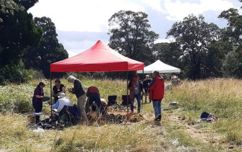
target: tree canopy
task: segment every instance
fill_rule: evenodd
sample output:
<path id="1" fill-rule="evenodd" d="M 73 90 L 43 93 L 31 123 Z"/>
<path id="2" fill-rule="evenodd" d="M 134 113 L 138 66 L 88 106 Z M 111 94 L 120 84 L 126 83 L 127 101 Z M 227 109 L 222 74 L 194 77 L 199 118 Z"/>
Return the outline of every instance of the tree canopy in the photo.
<path id="1" fill-rule="evenodd" d="M 220 39 L 220 30 L 217 25 L 216 25 L 212 23 L 207 23 L 204 21 L 204 17 L 202 16 L 197 17 L 193 15 L 189 15 L 189 16 L 184 18 L 183 21 L 177 22 L 176 22 L 168 32 L 167 35 L 169 36 L 173 36 L 182 54 L 179 58 L 181 59 L 181 61 L 185 63 L 187 76 L 192 79 L 197 79 L 202 78 L 206 75 L 203 74 L 207 72 L 207 68 L 211 68 L 212 64 L 206 65 L 209 63 L 204 60 L 205 57 L 209 57 L 210 54 L 211 56 L 211 51 L 209 47 L 212 43 Z"/>
<path id="2" fill-rule="evenodd" d="M 43 72 L 45 76 L 49 76 L 49 64 L 56 61 L 68 57 L 68 55 L 62 44 L 58 43 L 57 35 L 54 23 L 50 19 L 46 17 L 33 19 L 32 14 L 26 11 L 33 6 L 39 0 L 0 0 L 0 31 L 1 35 L 0 40 L 0 83 L 3 83 L 4 81 L 17 82 L 22 82 L 27 80 L 31 72 L 27 72 L 26 68 L 33 68 L 39 70 Z"/>
<path id="3" fill-rule="evenodd" d="M 232 48 L 231 49 L 232 51 L 227 54 L 226 57 L 224 64 L 224 69 L 227 76 L 234 76 L 240 78 L 242 77 L 242 15 L 239 14 L 239 10 L 237 9 L 231 8 L 227 10 L 222 12 L 219 16 L 221 18 L 223 18 L 227 20 L 228 22 L 228 27 L 225 28 L 224 36 L 228 44 L 230 44 Z"/>
<path id="4" fill-rule="evenodd" d="M 49 68 L 51 63 L 64 59 L 68 57 L 68 52 L 64 49 L 63 45 L 58 42 L 56 30 L 54 23 L 52 22 L 50 18 L 46 17 L 42 17 L 40 18 L 35 18 L 34 21 L 37 27 L 39 27 L 42 31 L 42 35 L 38 45 L 28 50 L 25 55 L 25 63 L 27 67 L 36 69 L 41 70 L 46 77 L 49 77 L 50 70 Z"/>
<path id="5" fill-rule="evenodd" d="M 151 50 L 154 44 L 154 41 L 158 38 L 158 34 L 151 30 L 151 27 L 148 20 L 148 16 L 146 13 L 142 12 L 124 11 L 122 10 L 118 12 L 114 14 L 113 14 L 109 20 L 109 31 L 110 39 L 109 44 L 112 48 L 117 50 L 122 54 L 134 59 L 142 61 L 147 62 L 149 63 L 152 58 L 152 50 Z"/>
<path id="6" fill-rule="evenodd" d="M 20 5 L 19 5 L 12 0 L 1 0 L 0 3 L 0 31 L 1 35 L 0 40 L 0 65 L 3 66 L 9 64 L 18 64 L 21 59 L 22 59 L 24 52 L 28 48 L 38 43 L 38 42 L 40 38 L 41 32 L 34 24 L 32 15 L 28 13 L 26 9 Z"/>

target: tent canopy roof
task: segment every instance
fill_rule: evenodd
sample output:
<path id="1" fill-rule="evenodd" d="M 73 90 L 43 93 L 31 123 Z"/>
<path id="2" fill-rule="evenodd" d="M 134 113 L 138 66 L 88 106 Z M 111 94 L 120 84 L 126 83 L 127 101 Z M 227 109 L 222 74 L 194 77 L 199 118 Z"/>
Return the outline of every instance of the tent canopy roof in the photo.
<path id="1" fill-rule="evenodd" d="M 180 69 L 164 63 L 162 61 L 158 60 L 157 61 L 149 65 L 144 68 L 144 73 L 151 73 L 155 71 L 157 71 L 161 73 L 180 73 L 181 71 Z M 142 73 L 140 70 L 139 73 Z"/>
<path id="2" fill-rule="evenodd" d="M 131 59 L 120 54 L 116 51 L 112 49 L 101 41 L 99 39 L 93 46 L 85 51 L 84 51 L 77 55 L 57 62 L 51 64 L 50 67 L 50 71 L 53 72 L 105 72 L 124 71 L 128 71 L 143 70 L 144 68 L 144 63 Z"/>

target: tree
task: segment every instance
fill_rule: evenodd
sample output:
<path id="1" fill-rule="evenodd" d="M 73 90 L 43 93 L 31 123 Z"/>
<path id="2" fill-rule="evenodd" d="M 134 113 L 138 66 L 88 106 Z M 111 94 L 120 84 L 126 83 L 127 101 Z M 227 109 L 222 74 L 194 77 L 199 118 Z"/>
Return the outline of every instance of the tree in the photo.
<path id="1" fill-rule="evenodd" d="M 168 32 L 167 35 L 169 36 L 173 36 L 175 39 L 178 46 L 179 44 L 179 50 L 180 50 L 182 54 L 180 57 L 181 61 L 186 64 L 185 70 L 186 68 L 186 75 L 193 80 L 202 78 L 210 76 L 209 74 L 206 74 L 207 68 L 210 68 L 214 66 L 212 64 L 206 65 L 209 63 L 205 60 L 211 53 L 209 47 L 212 42 L 215 42 L 219 40 L 220 36 L 220 30 L 217 25 L 216 25 L 212 23 L 209 24 L 204 21 L 204 17 L 202 16 L 197 17 L 192 15 L 188 15 L 190 16 L 184 18 L 182 22 L 176 22 Z M 219 50 L 215 50 L 213 51 L 217 51 Z"/>
<path id="2" fill-rule="evenodd" d="M 14 0 L 16 4 L 17 2 L 17 4 L 22 6 L 27 10 L 33 6 L 39 1 L 37 0 Z"/>
<path id="3" fill-rule="evenodd" d="M 180 67 L 180 63 L 182 63 L 179 61 L 179 57 L 182 55 L 178 48 L 177 43 L 158 43 L 154 45 L 153 50 L 153 55 L 155 60 L 159 60 L 158 59 L 168 64 L 178 67 Z"/>
<path id="4" fill-rule="evenodd" d="M 64 49 L 63 45 L 58 42 L 56 30 L 54 23 L 52 22 L 50 18 L 44 17 L 40 17 L 42 18 L 35 18 L 34 21 L 37 27 L 39 27 L 42 31 L 42 35 L 39 43 L 38 46 L 31 48 L 25 55 L 25 63 L 28 68 L 34 68 L 42 71 L 45 76 L 49 78 L 50 68 L 50 64 L 68 57 L 68 52 Z"/>
<path id="5" fill-rule="evenodd" d="M 0 0 L 0 34 L 1 32 L 0 41 L 0 70 L 1 80 L 5 80 L 9 79 L 10 81 L 21 80 L 22 75 L 21 74 L 24 67 L 22 63 L 22 58 L 26 50 L 31 47 L 38 43 L 40 38 L 41 32 L 34 24 L 32 15 L 28 13 L 26 8 L 24 6 L 20 5 L 13 0 Z M 11 69 L 12 72 L 19 71 L 18 79 L 11 79 L 6 75 L 5 75 L 4 71 L 9 71 L 6 73 L 10 73 Z M 19 69 L 15 69 L 16 66 Z M 32 5 L 35 3 L 33 1 Z"/>
<path id="6" fill-rule="evenodd" d="M 223 18 L 227 20 L 228 22 L 228 27 L 225 28 L 226 33 L 225 31 L 224 38 L 225 36 L 228 44 L 229 42 L 232 48 L 230 53 L 229 51 L 227 55 L 226 56 L 226 57 L 223 68 L 224 68 L 224 73 L 228 76 L 234 76 L 240 78 L 242 78 L 242 15 L 239 14 L 239 10 L 237 9 L 231 8 L 227 10 L 222 12 L 219 16 L 221 18 Z"/>
<path id="7" fill-rule="evenodd" d="M 26 9 L 25 8 L 18 5 L 13 1 L 11 0 L 1 0 L 0 5 L 2 9 L 0 9 L 0 31 L 1 35 L 0 40 L 0 46 L 1 50 L 0 55 L 0 65 L 14 64 L 18 63 L 21 59 L 26 49 L 32 46 L 38 42 L 40 37 L 41 31 L 37 28 L 35 26 L 32 19 L 32 15 L 27 13 Z"/>
<path id="8" fill-rule="evenodd" d="M 139 12 L 125 11 L 122 10 L 112 15 L 110 19 L 109 20 L 109 30 L 110 40 L 109 44 L 112 48 L 117 50 L 122 54 L 131 58 L 149 63 L 152 57 L 152 52 L 151 48 L 153 47 L 154 43 L 154 41 L 158 38 L 158 34 L 150 30 L 151 27 L 148 20 L 148 15 L 147 14 L 143 12 Z"/>

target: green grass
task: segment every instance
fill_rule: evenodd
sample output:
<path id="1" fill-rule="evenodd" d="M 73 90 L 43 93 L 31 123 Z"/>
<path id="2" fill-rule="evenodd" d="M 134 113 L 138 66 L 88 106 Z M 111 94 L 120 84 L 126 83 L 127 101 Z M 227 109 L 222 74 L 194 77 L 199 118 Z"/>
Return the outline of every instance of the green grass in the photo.
<path id="1" fill-rule="evenodd" d="M 242 96 L 241 92 L 242 88 L 242 81 L 231 79 L 213 79 L 202 81 L 185 81 L 180 85 L 166 92 L 165 98 L 163 102 L 164 114 L 163 116 L 162 127 L 153 125 L 153 111 L 152 104 L 144 104 L 142 112 L 147 120 L 145 122 L 128 124 L 113 124 L 85 126 L 75 126 L 67 128 L 62 131 L 47 130 L 43 133 L 34 133 L 31 129 L 27 127 L 28 121 L 27 117 L 32 111 L 31 100 L 34 89 L 40 80 L 35 80 L 21 85 L 11 84 L 4 86 L 0 86 L 0 120 L 1 124 L 0 131 L 0 151 L 17 151 L 26 152 L 30 151 L 38 152 L 55 151 L 60 152 L 69 151 L 73 152 L 78 151 L 169 151 L 224 151 L 228 151 L 228 145 L 232 143 L 235 147 L 232 151 L 241 151 L 242 139 L 242 131 L 240 128 L 242 125 Z M 102 98 L 107 99 L 108 95 L 118 95 L 118 101 L 121 102 L 121 95 L 126 94 L 126 81 L 116 80 L 97 80 L 85 78 L 81 80 L 85 89 L 89 86 L 94 85 L 99 88 Z M 189 132 L 187 126 L 191 126 L 197 130 L 209 134 L 215 133 L 222 138 L 214 143 L 210 142 L 206 143 Z M 211 112 L 220 119 L 213 123 L 198 123 L 199 117 L 202 111 Z M 178 109 L 169 109 L 168 103 L 172 101 L 176 101 L 180 104 Z M 49 85 L 49 81 L 44 80 L 46 84 L 45 91 L 46 95 L 50 95 Z M 67 93 L 73 103 L 77 103 L 74 95 Z M 43 110 L 47 115 L 49 112 L 49 107 L 46 103 Z M 62 80 L 68 89 L 73 86 L 65 80 Z M 171 116 L 176 117 L 180 117 L 179 122 L 172 120 Z"/>
<path id="2" fill-rule="evenodd" d="M 218 117 L 218 121 L 209 125 L 203 127 L 212 129 L 211 128 L 220 134 L 224 135 L 226 142 L 230 143 L 234 143 L 238 145 L 242 145 L 242 132 L 240 128 L 242 125 L 242 101 L 241 103 L 242 96 L 241 91 L 242 87 L 242 81 L 233 79 L 213 79 L 209 80 L 192 82 L 187 81 L 183 82 L 179 87 L 173 88 L 173 90 L 167 94 L 166 100 L 169 101 L 175 100 L 181 105 L 180 111 L 176 112 L 181 116 L 185 116 L 187 120 L 188 119 L 194 121 L 198 120 L 199 116 L 200 116 L 201 112 L 206 111 L 212 113 Z"/>

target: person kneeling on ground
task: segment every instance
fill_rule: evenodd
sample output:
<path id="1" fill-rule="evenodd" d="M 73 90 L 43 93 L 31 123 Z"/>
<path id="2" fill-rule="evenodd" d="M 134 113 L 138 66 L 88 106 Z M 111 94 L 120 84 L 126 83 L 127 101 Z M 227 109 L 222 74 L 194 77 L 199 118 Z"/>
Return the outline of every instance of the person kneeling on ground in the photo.
<path id="1" fill-rule="evenodd" d="M 58 99 L 56 103 L 52 105 L 52 110 L 53 110 L 58 113 L 65 107 L 63 106 L 73 106 L 73 105 L 69 99 L 69 98 L 66 97 L 65 93 L 62 92 L 58 94 Z"/>
<path id="2" fill-rule="evenodd" d="M 88 121 L 86 113 L 85 108 L 84 109 L 86 102 L 86 94 L 83 88 L 80 80 L 75 77 L 71 75 L 66 79 L 70 82 L 73 83 L 74 87 L 69 89 L 70 92 L 76 95 L 77 99 L 77 104 L 79 109 L 81 113 L 81 119 L 83 119 L 83 120 L 87 125 L 88 123 Z"/>
<path id="3" fill-rule="evenodd" d="M 164 96 L 164 82 L 163 78 L 158 74 L 160 73 L 156 71 L 154 72 L 153 73 L 153 80 L 149 88 L 149 96 L 152 102 L 153 102 L 153 106 L 155 115 L 155 121 L 160 121 L 161 119 L 161 102 Z"/>
<path id="4" fill-rule="evenodd" d="M 92 86 L 88 88 L 87 93 L 88 100 L 87 101 L 86 108 L 86 112 L 89 112 L 90 110 L 90 106 L 92 109 L 92 111 L 96 111 L 96 110 L 100 113 L 104 114 L 104 110 L 103 106 L 101 102 L 100 95 L 98 88 L 94 86 Z M 96 109 L 97 108 L 99 109 Z"/>

